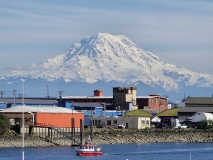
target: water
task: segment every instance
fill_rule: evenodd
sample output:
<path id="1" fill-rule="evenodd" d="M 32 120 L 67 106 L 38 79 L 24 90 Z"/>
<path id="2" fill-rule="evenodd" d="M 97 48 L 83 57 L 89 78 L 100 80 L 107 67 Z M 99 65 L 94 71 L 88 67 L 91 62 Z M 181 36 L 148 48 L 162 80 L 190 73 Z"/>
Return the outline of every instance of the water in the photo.
<path id="1" fill-rule="evenodd" d="M 213 160 L 213 143 L 148 143 L 146 144 L 125 144 L 105 145 L 101 145 L 101 147 L 103 152 L 103 156 L 93 157 L 79 157 L 75 155 L 76 147 L 39 147 L 25 148 L 25 160 L 95 160 L 153 160 L 190 160 L 190 156 L 192 160 Z M 0 160 L 22 160 L 22 148 L 0 148 Z"/>

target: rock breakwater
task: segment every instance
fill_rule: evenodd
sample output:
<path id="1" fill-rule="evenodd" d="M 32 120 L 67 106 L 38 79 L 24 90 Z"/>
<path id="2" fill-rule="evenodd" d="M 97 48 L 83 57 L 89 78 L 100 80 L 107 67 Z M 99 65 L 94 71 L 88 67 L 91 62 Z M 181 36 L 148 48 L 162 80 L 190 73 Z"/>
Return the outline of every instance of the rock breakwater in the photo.
<path id="1" fill-rule="evenodd" d="M 98 132 L 93 133 L 93 142 L 99 144 L 117 144 L 138 143 L 143 143 L 164 142 L 213 142 L 213 130 L 207 130 L 187 129 L 157 129 L 153 130 L 126 130 L 104 131 L 97 133 Z"/>
<path id="2" fill-rule="evenodd" d="M 213 130 L 209 130 L 187 129 L 152 129 L 136 130 L 120 129 L 122 130 L 116 129 L 100 129 L 95 131 L 92 135 L 92 139 L 93 143 L 97 145 L 102 144 L 117 144 L 140 143 L 146 143 L 167 142 L 213 142 Z M 66 138 L 54 138 L 52 143 L 49 139 L 48 137 L 25 136 L 25 147 L 46 146 L 57 146 L 55 145 L 64 146 L 69 146 L 72 144 L 71 140 L 70 140 Z M 11 147 L 22 147 L 22 139 L 21 135 L 16 134 L 12 134 L 10 135 L 4 135 L 0 136 L 0 148 Z M 87 137 L 90 133 L 89 131 L 85 131 L 84 136 L 85 137 Z"/>

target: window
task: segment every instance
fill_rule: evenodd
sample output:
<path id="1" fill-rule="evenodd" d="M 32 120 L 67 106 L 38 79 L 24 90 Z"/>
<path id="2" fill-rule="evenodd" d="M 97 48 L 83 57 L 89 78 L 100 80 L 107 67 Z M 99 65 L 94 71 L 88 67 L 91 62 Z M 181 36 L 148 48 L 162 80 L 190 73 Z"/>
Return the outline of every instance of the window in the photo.
<path id="1" fill-rule="evenodd" d="M 101 125 L 101 120 L 98 120 L 98 123 L 96 124 Z"/>
<path id="2" fill-rule="evenodd" d="M 142 120 L 142 126 L 145 126 L 145 122 L 146 121 Z"/>
<path id="3" fill-rule="evenodd" d="M 117 124 L 117 120 L 115 120 L 114 119 L 113 124 Z"/>
<path id="4" fill-rule="evenodd" d="M 107 120 L 107 125 L 111 125 L 111 120 Z"/>
<path id="5" fill-rule="evenodd" d="M 96 119 L 95 121 L 95 125 L 99 124 L 98 123 Z"/>
<path id="6" fill-rule="evenodd" d="M 146 120 L 146 126 L 149 126 L 149 120 Z"/>

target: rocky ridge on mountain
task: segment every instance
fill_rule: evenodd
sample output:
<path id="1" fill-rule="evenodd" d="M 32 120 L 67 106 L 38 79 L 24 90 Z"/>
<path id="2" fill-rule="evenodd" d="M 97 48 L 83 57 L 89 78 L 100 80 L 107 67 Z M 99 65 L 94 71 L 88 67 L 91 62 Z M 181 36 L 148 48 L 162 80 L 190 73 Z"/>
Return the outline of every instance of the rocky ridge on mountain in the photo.
<path id="1" fill-rule="evenodd" d="M 202 88 L 213 88 L 213 75 L 204 74 L 189 70 L 169 63 L 148 51 L 145 51 L 139 47 L 126 37 L 121 35 L 116 36 L 105 33 L 100 33 L 96 35 L 84 38 L 80 41 L 73 44 L 67 52 L 48 59 L 41 63 L 34 65 L 30 70 L 14 70 L 7 74 L 3 75 L 0 79 L 1 83 L 10 84 L 16 83 L 22 78 L 27 79 L 27 81 L 45 81 L 44 83 L 52 82 L 56 84 L 59 80 L 61 86 L 62 83 L 75 83 L 73 82 L 82 83 L 93 84 L 101 82 L 106 83 L 115 83 L 121 86 L 132 86 L 145 85 L 156 89 L 161 88 L 168 92 L 173 91 L 177 92 L 187 87 Z"/>

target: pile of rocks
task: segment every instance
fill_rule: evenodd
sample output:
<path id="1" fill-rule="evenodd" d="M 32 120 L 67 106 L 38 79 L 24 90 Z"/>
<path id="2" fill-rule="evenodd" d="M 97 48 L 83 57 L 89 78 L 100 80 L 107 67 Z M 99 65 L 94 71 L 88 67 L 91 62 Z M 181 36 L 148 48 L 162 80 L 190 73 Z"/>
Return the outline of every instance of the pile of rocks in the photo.
<path id="1" fill-rule="evenodd" d="M 138 143 L 143 143 L 164 142 L 213 142 L 213 130 L 207 130 L 187 129 L 158 129 L 154 130 L 101 130 L 103 131 L 93 133 L 93 142 L 96 144 L 119 144 Z"/>
<path id="2" fill-rule="evenodd" d="M 92 139 L 93 143 L 97 145 L 102 144 L 121 144 L 136 143 L 171 142 L 213 142 L 213 130 L 209 130 L 187 129 L 153 129 L 155 130 L 149 129 L 140 130 L 116 129 L 102 129 L 94 131 L 92 135 Z M 52 143 L 48 137 L 25 136 L 25 147 L 44 146 L 53 146 L 57 145 L 64 146 L 70 146 L 72 143 L 72 141 L 66 138 L 54 138 Z M 9 147 L 22 147 L 22 139 L 21 135 L 10 132 L 10 134 L 0 136 L 0 148 Z M 85 132 L 84 139 L 91 133 L 89 132 Z M 80 143 L 79 137 L 81 136 L 77 136 L 77 138 Z"/>
<path id="3" fill-rule="evenodd" d="M 20 136 L 13 136 L 9 137 L 4 137 L 0 138 L 0 148 L 15 147 L 22 147 L 22 137 Z M 24 140 L 25 147 L 29 147 L 42 146 L 53 146 L 53 144 L 42 140 L 41 138 L 37 137 L 25 137 Z"/>

